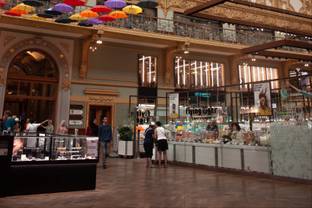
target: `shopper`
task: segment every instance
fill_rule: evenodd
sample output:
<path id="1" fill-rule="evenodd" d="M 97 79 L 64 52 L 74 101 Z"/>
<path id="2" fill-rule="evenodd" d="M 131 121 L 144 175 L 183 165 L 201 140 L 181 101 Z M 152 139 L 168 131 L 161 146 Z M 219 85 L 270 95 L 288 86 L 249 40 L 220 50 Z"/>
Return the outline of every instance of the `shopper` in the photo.
<path id="1" fill-rule="evenodd" d="M 144 142 L 143 144 L 146 157 L 146 166 L 147 168 L 152 167 L 152 160 L 154 144 L 153 138 L 154 136 L 155 124 L 156 123 L 152 122 L 151 123 L 147 129 L 145 130 L 144 135 Z"/>
<path id="2" fill-rule="evenodd" d="M 91 136 L 98 136 L 98 132 L 99 126 L 97 125 L 97 121 L 95 117 L 91 122 L 90 120 L 90 123 L 88 127 L 87 128 L 86 135 Z"/>
<path id="3" fill-rule="evenodd" d="M 243 140 L 241 132 L 240 134 L 241 128 L 239 124 L 240 123 L 234 122 L 232 124 L 231 122 L 230 129 L 230 135 L 229 135 L 232 141 L 232 142 L 240 144 L 243 143 Z"/>
<path id="4" fill-rule="evenodd" d="M 42 125 L 47 122 L 49 121 L 47 120 L 44 121 L 40 123 L 32 122 L 34 123 L 30 122 L 28 123 L 25 131 L 27 133 L 37 133 L 37 131 L 38 127 Z"/>
<path id="5" fill-rule="evenodd" d="M 4 112 L 3 121 L 3 129 L 9 132 L 13 131 L 14 125 L 15 125 L 15 121 L 13 117 L 12 116 L 11 111 L 7 110 Z"/>
<path id="6" fill-rule="evenodd" d="M 155 138 L 157 139 L 156 143 L 157 149 L 156 160 L 158 160 L 158 166 L 161 167 L 161 162 L 163 158 L 164 161 L 164 167 L 167 167 L 167 156 L 168 144 L 167 139 L 165 135 L 165 130 L 162 126 L 161 122 L 157 121 L 156 124 L 155 134 Z"/>
<path id="7" fill-rule="evenodd" d="M 59 127 L 57 131 L 57 134 L 63 135 L 68 134 L 68 129 L 66 123 L 66 121 L 64 120 L 62 120 Z"/>
<path id="8" fill-rule="evenodd" d="M 211 120 L 213 121 L 209 122 L 206 128 L 207 131 L 212 133 L 213 139 L 217 139 L 219 135 L 219 132 L 218 127 L 216 121 L 217 120 Z"/>
<path id="9" fill-rule="evenodd" d="M 13 129 L 15 130 L 13 130 L 14 134 L 19 134 L 21 132 L 21 128 L 20 121 L 18 118 L 15 118 L 15 124 Z"/>
<path id="10" fill-rule="evenodd" d="M 105 169 L 105 163 L 104 163 L 106 158 L 109 157 L 109 146 L 112 139 L 112 127 L 108 124 L 108 120 L 107 117 L 104 117 L 101 124 L 98 129 L 98 136 L 102 146 L 103 152 L 103 166 Z"/>
<path id="11" fill-rule="evenodd" d="M 41 126 L 45 129 L 45 133 L 49 134 L 53 134 L 54 132 L 54 128 L 53 123 L 51 119 L 48 119 L 47 121 L 47 125 L 45 126 Z"/>

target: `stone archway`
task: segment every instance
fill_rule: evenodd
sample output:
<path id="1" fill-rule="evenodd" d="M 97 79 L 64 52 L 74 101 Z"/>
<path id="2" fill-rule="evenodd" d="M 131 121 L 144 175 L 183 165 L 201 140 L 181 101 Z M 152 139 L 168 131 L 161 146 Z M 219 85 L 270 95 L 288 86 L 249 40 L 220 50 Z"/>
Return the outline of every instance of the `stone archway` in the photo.
<path id="1" fill-rule="evenodd" d="M 0 59 L 0 115 L 4 114 L 3 113 L 4 102 L 8 69 L 11 63 L 15 56 L 23 51 L 30 49 L 36 49 L 42 51 L 47 54 L 53 58 L 56 64 L 59 71 L 59 80 L 58 93 L 56 107 L 56 124 L 59 124 L 62 119 L 68 121 L 70 100 L 70 82 L 71 72 L 69 68 L 68 61 L 67 57 L 64 54 L 61 49 L 60 49 L 52 43 L 40 37 L 34 37 L 32 38 L 25 39 L 11 45 L 10 49 L 8 49 Z"/>

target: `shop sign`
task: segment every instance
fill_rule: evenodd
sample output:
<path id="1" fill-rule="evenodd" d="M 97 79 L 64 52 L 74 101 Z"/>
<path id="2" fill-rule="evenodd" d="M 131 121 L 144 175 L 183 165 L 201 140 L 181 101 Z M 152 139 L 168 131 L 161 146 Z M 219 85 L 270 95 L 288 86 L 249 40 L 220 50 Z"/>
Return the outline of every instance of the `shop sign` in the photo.
<path id="1" fill-rule="evenodd" d="M 272 114 L 271 94 L 270 82 L 266 82 L 262 83 L 257 83 L 253 85 L 254 97 L 255 107 L 257 110 L 257 115 L 262 116 L 271 116 Z"/>
<path id="2" fill-rule="evenodd" d="M 205 117 L 206 115 L 206 117 L 214 115 L 217 113 L 218 109 L 217 107 L 187 107 L 186 110 L 186 114 L 192 116 L 192 117 L 196 116 L 200 116 Z"/>
<path id="3" fill-rule="evenodd" d="M 69 116 L 69 127 L 72 128 L 84 128 L 84 116 L 85 118 L 84 112 L 85 114 L 84 104 L 76 103 L 78 104 L 72 104 L 70 105 Z"/>
<path id="4" fill-rule="evenodd" d="M 177 118 L 179 114 L 178 105 L 179 107 L 179 94 L 177 93 L 171 93 L 173 94 L 169 94 L 169 117 L 172 118 Z"/>
<path id="5" fill-rule="evenodd" d="M 203 92 L 195 92 L 195 96 L 199 97 L 203 97 L 207 98 L 211 97 L 211 93 Z"/>

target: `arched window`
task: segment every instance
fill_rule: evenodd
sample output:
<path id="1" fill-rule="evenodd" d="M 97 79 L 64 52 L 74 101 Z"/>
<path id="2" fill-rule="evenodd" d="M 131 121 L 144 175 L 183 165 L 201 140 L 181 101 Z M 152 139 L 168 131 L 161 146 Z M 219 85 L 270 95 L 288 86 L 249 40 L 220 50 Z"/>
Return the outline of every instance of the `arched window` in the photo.
<path id="1" fill-rule="evenodd" d="M 10 110 L 14 116 L 15 115 L 22 120 L 29 118 L 35 121 L 40 122 L 48 118 L 54 119 L 58 88 L 59 75 L 56 63 L 49 55 L 42 51 L 38 50 L 33 50 L 29 49 L 20 53 L 14 58 L 10 64 L 8 71 L 5 98 L 4 110 Z"/>

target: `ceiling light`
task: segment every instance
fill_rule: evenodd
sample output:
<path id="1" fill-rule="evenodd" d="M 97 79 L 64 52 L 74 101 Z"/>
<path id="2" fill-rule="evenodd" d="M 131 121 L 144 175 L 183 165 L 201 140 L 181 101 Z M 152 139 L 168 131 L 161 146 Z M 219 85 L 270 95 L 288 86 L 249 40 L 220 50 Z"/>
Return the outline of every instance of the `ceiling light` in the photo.
<path id="1" fill-rule="evenodd" d="M 96 41 L 97 44 L 100 45 L 104 42 L 103 41 L 99 39 L 99 40 Z"/>
<path id="2" fill-rule="evenodd" d="M 303 65 L 306 67 L 309 67 L 309 64 L 307 63 Z"/>
<path id="3" fill-rule="evenodd" d="M 256 61 L 256 58 L 253 58 L 251 59 L 253 63 L 254 62 Z"/>

